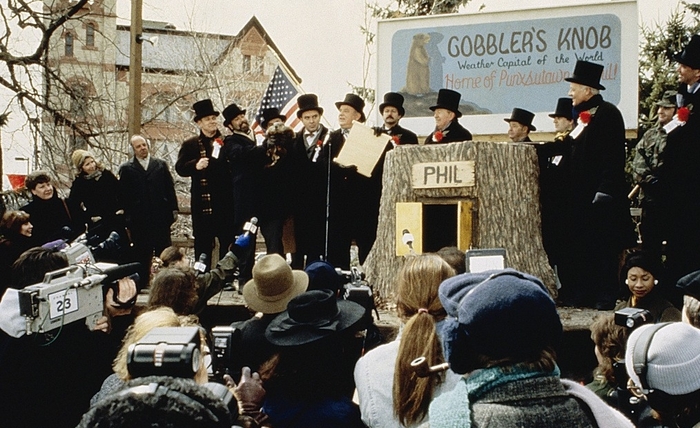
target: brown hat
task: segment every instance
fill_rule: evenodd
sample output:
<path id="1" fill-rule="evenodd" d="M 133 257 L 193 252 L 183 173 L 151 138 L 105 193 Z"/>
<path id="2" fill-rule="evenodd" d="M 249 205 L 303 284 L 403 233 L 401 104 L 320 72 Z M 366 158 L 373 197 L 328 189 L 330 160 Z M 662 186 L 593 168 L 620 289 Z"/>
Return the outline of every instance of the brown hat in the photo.
<path id="1" fill-rule="evenodd" d="M 84 163 L 87 158 L 91 158 L 95 159 L 94 155 L 90 152 L 86 150 L 79 149 L 72 152 L 71 159 L 78 172 L 82 172 L 82 167 Z"/>
<path id="2" fill-rule="evenodd" d="M 269 314 L 284 312 L 287 307 L 288 302 L 294 297 L 304 292 L 308 285 L 308 277 L 305 272 L 298 270 L 293 270 L 279 254 L 271 254 L 263 257 L 253 266 L 252 273 L 253 279 L 247 282 L 243 289 L 243 296 L 248 306 L 254 311 Z"/>

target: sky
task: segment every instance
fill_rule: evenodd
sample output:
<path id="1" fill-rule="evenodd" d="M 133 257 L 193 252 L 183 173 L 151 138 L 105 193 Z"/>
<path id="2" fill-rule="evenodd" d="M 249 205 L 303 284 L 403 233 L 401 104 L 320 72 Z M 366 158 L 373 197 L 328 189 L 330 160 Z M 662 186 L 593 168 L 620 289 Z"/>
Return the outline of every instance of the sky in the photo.
<path id="1" fill-rule="evenodd" d="M 374 61 L 366 79 L 363 83 L 363 73 L 367 73 L 366 63 L 365 39 L 360 29 L 368 23 L 364 0 L 143 0 L 143 19 L 169 22 L 182 30 L 190 30 L 235 35 L 252 16 L 256 16 L 292 67 L 302 79 L 301 89 L 306 92 L 316 93 L 319 97 L 319 104 L 325 108 L 325 116 L 331 127 L 337 126 L 337 116 L 334 103 L 344 98 L 345 94 L 351 91 L 351 85 L 374 87 Z M 679 0 L 638 0 L 640 22 L 651 24 L 664 21 L 679 4 Z M 461 11 L 465 13 L 481 13 L 519 8 L 523 5 L 522 0 L 473 0 Z M 24 144 L 11 144 L 13 151 L 4 153 L 5 171 L 11 173 L 24 173 L 27 163 L 14 158 L 30 154 L 22 152 Z M 551 5 L 581 4 L 581 0 L 528 0 L 527 7 L 533 8 Z M 130 17 L 130 0 L 117 0 L 118 24 L 128 24 Z M 11 136 L 15 125 L 10 124 L 2 135 L 3 147 Z M 370 122 L 376 118 L 369 106 L 365 109 Z M 0 102 L 5 98 L 0 93 Z"/>

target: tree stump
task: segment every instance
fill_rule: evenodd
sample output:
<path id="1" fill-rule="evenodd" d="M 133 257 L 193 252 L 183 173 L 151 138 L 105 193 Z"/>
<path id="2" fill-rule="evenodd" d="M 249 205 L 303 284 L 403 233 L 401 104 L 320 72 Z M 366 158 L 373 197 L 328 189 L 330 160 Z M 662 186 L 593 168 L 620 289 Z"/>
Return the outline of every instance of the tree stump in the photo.
<path id="1" fill-rule="evenodd" d="M 475 200 L 472 231 L 472 248 L 506 248 L 506 266 L 537 276 L 542 279 L 552 296 L 556 297 L 555 277 L 542 244 L 539 193 L 539 171 L 536 152 L 532 145 L 520 143 L 490 142 L 464 142 L 439 145 L 421 145 L 399 146 L 386 155 L 377 237 L 363 267 L 368 279 L 382 299 L 391 299 L 394 295 L 394 280 L 405 259 L 396 255 L 396 202 L 421 202 L 425 204 L 448 204 L 467 199 Z M 414 189 L 411 181 L 413 165 L 418 163 L 474 161 L 474 186 L 465 187 Z"/>

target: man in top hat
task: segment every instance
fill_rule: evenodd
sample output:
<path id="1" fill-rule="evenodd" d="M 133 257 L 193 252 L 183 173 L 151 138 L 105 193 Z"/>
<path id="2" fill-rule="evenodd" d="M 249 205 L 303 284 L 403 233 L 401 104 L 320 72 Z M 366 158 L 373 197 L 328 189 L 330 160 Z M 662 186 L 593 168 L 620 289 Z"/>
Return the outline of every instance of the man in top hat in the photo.
<path id="1" fill-rule="evenodd" d="M 286 116 L 281 114 L 278 108 L 270 108 L 262 110 L 262 118 L 260 124 L 263 129 L 266 130 L 272 125 L 279 122 L 284 123 L 286 120 Z"/>
<path id="2" fill-rule="evenodd" d="M 384 123 L 382 130 L 393 138 L 390 143 L 392 148 L 398 145 L 409 144 L 418 144 L 418 140 L 416 134 L 411 131 L 400 126 L 399 121 L 405 114 L 405 110 L 403 106 L 404 98 L 401 94 L 394 92 L 389 92 L 384 95 L 384 99 L 383 103 L 379 105 L 379 111 L 382 116 Z"/>
<path id="3" fill-rule="evenodd" d="M 637 144 L 632 164 L 632 171 L 633 179 L 640 189 L 639 193 L 642 207 L 642 221 L 640 227 L 643 249 L 661 259 L 662 243 L 664 239 L 662 230 L 664 226 L 660 210 L 660 198 L 658 182 L 658 172 L 663 164 L 663 153 L 666 147 L 667 135 L 663 128 L 671 121 L 676 112 L 676 91 L 666 91 L 661 100 L 656 102 L 657 110 L 657 122 L 655 126 L 647 130 Z"/>
<path id="4" fill-rule="evenodd" d="M 536 130 L 536 127 L 532 124 L 535 114 L 523 109 L 517 108 L 513 108 L 510 118 L 504 118 L 504 121 L 509 123 L 508 137 L 510 138 L 512 142 L 530 142 L 529 133 Z"/>
<path id="5" fill-rule="evenodd" d="M 700 102 L 700 36 L 695 34 L 681 52 L 675 55 L 674 60 L 679 64 L 677 69 L 679 85 L 676 103 L 678 107 L 677 120 L 673 120 L 666 126 L 667 138 L 662 164 L 658 171 L 659 185 L 661 191 L 666 233 L 664 237 L 666 241 L 666 265 L 669 282 L 672 283 L 682 276 L 700 268 L 700 221 L 700 175 L 697 170 L 700 159 L 700 117 L 697 112 Z M 679 299 L 669 296 L 672 303 L 677 304 Z"/>
<path id="6" fill-rule="evenodd" d="M 358 192 L 364 181 L 359 175 L 355 167 L 343 167 L 331 160 L 338 156 L 346 141 L 354 121 L 364 123 L 366 119 L 364 112 L 365 102 L 359 95 L 348 93 L 343 100 L 335 103 L 338 110 L 338 123 L 340 128 L 329 133 L 328 144 L 324 145 L 321 152 L 320 161 L 322 165 L 330 166 L 330 177 L 326 176 L 325 181 L 330 184 L 330 191 L 328 223 L 327 261 L 336 266 L 345 269 L 349 269 L 350 261 L 350 247 L 352 239 L 358 237 L 366 232 L 362 229 L 367 226 L 359 220 L 363 208 L 362 203 L 358 203 Z M 360 264 L 368 252 L 367 244 L 358 242 L 358 246 L 363 245 L 360 249 Z M 324 193 L 323 200 L 327 197 Z"/>
<path id="7" fill-rule="evenodd" d="M 229 164 L 231 172 L 234 205 L 233 212 L 233 223 L 228 225 L 235 231 L 241 231 L 246 221 L 257 215 L 255 211 L 256 197 L 264 197 L 264 195 L 259 195 L 256 189 L 256 176 L 269 161 L 266 151 L 266 147 L 262 145 L 257 145 L 246 116 L 246 110 L 233 103 L 224 109 L 223 113 L 224 119 L 223 124 L 233 133 L 224 139 L 224 155 Z M 254 253 L 251 251 L 249 258 L 243 262 L 240 268 L 239 285 L 250 279 Z"/>
<path id="8" fill-rule="evenodd" d="M 454 142 L 468 141 L 472 140 L 472 136 L 470 132 L 459 124 L 458 120 L 462 115 L 459 109 L 461 94 L 455 91 L 447 89 L 439 89 L 436 105 L 430 107 L 430 110 L 434 112 L 434 116 L 436 124 L 435 130 L 426 138 L 425 144 L 447 143 Z"/>
<path id="9" fill-rule="evenodd" d="M 212 250 L 215 245 L 215 237 L 219 242 L 219 258 L 223 258 L 233 240 L 233 231 L 230 226 L 233 220 L 233 195 L 230 188 L 231 179 L 228 164 L 222 152 L 224 141 L 218 123 L 219 112 L 215 110 L 210 99 L 196 101 L 193 106 L 195 123 L 200 130 L 199 134 L 182 142 L 175 167 L 176 171 L 181 177 L 191 177 L 190 195 L 191 193 L 192 223 L 195 245 L 194 249 L 196 258 L 205 253 L 207 263 L 210 267 L 212 262 Z"/>
<path id="10" fill-rule="evenodd" d="M 304 127 L 296 136 L 293 145 L 292 153 L 296 174 L 295 195 L 296 201 L 293 213 L 296 251 L 293 257 L 293 268 L 304 268 L 306 259 L 317 260 L 324 254 L 325 240 L 325 197 L 326 185 L 325 181 L 327 165 L 320 161 L 321 149 L 329 131 L 321 122 L 324 110 L 318 103 L 318 98 L 316 94 L 306 94 L 299 96 L 297 116 L 302 122 Z"/>
<path id="11" fill-rule="evenodd" d="M 628 189 L 624 176 L 625 158 L 625 131 L 623 118 L 616 106 L 603 100 L 600 91 L 605 89 L 600 80 L 604 67 L 599 64 L 578 60 L 573 75 L 564 79 L 570 83 L 569 95 L 572 99 L 572 104 L 578 116 L 578 126 L 569 134 L 573 140 L 573 151 L 571 159 L 571 215 L 569 230 L 575 231 L 573 237 L 579 250 L 575 275 L 566 283 L 562 282 L 562 298 L 566 303 L 589 306 L 599 309 L 609 310 L 615 306 L 618 282 L 618 257 L 621 250 L 637 244 L 632 225 L 627 197 Z"/>
<path id="12" fill-rule="evenodd" d="M 560 278 L 571 271 L 564 265 L 571 262 L 571 252 L 576 245 L 567 239 L 570 225 L 568 218 L 570 185 L 569 180 L 570 164 L 573 140 L 569 135 L 573 127 L 572 102 L 571 98 L 566 97 L 558 99 L 555 111 L 549 115 L 553 120 L 556 134 L 553 142 L 536 146 L 540 168 L 540 199 L 542 223 L 542 238 L 544 247 L 551 265 L 556 267 Z"/>

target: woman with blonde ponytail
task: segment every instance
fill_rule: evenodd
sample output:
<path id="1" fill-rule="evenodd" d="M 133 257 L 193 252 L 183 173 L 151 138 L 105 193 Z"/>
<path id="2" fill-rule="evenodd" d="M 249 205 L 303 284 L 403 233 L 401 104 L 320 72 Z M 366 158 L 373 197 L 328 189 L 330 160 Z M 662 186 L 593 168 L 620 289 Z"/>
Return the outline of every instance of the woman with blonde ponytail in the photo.
<path id="1" fill-rule="evenodd" d="M 394 341 L 371 350 L 357 362 L 354 374 L 357 390 L 357 397 L 364 423 L 371 427 L 415 427 L 427 422 L 428 407 L 432 399 L 444 391 L 450 391 L 459 380 L 459 376 L 450 371 L 425 377 L 418 377 L 409 365 L 417 357 L 425 357 L 430 366 L 445 362 L 437 331 L 446 314 L 438 297 L 438 288 L 441 282 L 456 273 L 440 256 L 433 254 L 425 254 L 408 259 L 398 276 L 396 282 L 397 312 L 403 324 L 398 336 Z"/>

